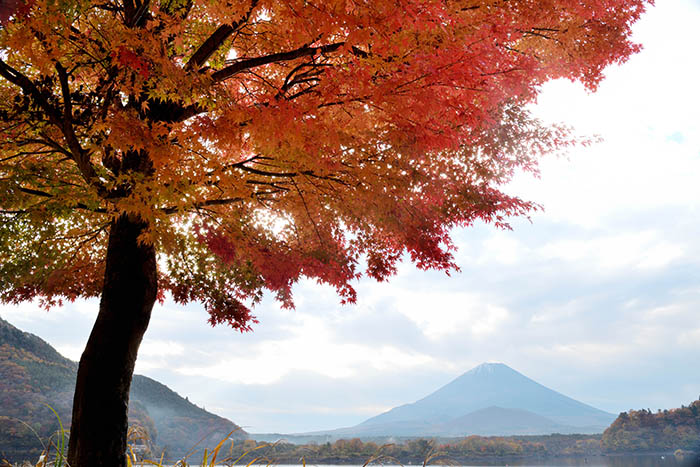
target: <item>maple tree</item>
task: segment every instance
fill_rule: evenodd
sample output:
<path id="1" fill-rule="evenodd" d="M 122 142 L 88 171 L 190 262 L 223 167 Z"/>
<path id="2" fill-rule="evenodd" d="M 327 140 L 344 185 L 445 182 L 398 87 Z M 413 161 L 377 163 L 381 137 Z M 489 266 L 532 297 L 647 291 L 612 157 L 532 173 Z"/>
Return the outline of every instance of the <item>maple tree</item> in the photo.
<path id="1" fill-rule="evenodd" d="M 10 0 L 0 7 L 0 253 L 0 299 L 12 303 L 36 299 L 47 306 L 78 298 L 101 296 L 99 314 L 79 366 L 68 457 L 71 466 L 124 465 L 128 391 L 137 352 L 155 300 L 169 295 L 177 302 L 199 301 L 208 309 L 211 324 L 226 323 L 244 332 L 255 321 L 250 309 L 268 289 L 286 307 L 292 307 L 291 286 L 304 276 L 335 287 L 344 303 L 356 300 L 352 282 L 363 274 L 381 281 L 392 275 L 404 254 L 420 268 L 454 269 L 450 229 L 482 220 L 506 227 L 506 217 L 528 213 L 535 205 L 498 190 L 517 170 L 536 171 L 538 157 L 572 143 L 564 128 L 543 125 L 526 111 L 544 81 L 565 76 L 595 90 L 607 65 L 623 61 L 639 49 L 630 39 L 630 26 L 643 12 L 649 0 L 207 0 Z"/>

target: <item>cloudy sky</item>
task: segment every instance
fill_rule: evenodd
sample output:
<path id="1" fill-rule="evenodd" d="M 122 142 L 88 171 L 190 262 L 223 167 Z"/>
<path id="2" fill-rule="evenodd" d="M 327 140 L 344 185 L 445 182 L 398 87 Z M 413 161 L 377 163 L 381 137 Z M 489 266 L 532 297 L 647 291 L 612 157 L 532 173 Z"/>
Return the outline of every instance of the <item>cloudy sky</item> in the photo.
<path id="1" fill-rule="evenodd" d="M 304 282 L 295 287 L 297 311 L 282 310 L 270 299 L 255 310 L 260 322 L 252 333 L 242 335 L 224 327 L 211 329 L 201 306 L 157 305 L 137 363 L 137 372 L 158 379 L 197 404 L 231 419 L 251 432 L 300 432 L 350 426 L 399 404 L 415 401 L 485 360 L 503 362 L 544 385 L 596 407 L 615 413 L 632 408 L 671 408 L 696 400 L 700 392 L 700 103 L 697 26 L 700 22 L 700 0 L 661 0 L 636 27 L 636 38 L 646 49 L 622 66 L 610 70 L 598 93 L 591 95 L 572 82 L 552 82 L 544 88 L 536 112 L 545 120 L 573 125 L 579 134 L 603 136 L 603 143 L 571 151 L 568 157 L 543 160 L 541 179 L 518 178 L 507 189 L 546 206 L 529 221 L 516 219 L 510 232 L 483 225 L 454 232 L 462 272 L 448 277 L 440 273 L 418 271 L 406 262 L 391 283 L 359 282 L 357 306 L 340 306 L 332 290 Z M 97 302 L 76 303 L 47 313 L 31 304 L 0 307 L 0 315 L 22 329 L 39 335 L 68 357 L 78 360 L 96 313 Z"/>

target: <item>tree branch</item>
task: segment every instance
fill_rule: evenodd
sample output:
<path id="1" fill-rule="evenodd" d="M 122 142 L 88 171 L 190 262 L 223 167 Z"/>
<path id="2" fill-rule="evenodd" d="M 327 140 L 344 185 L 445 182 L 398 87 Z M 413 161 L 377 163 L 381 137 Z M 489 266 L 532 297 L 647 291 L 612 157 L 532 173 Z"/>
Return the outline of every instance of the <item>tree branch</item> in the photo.
<path id="1" fill-rule="evenodd" d="M 191 208 L 197 209 L 210 206 L 225 205 L 243 201 L 245 198 L 224 198 L 220 199 L 208 200 L 196 203 Z M 169 207 L 166 207 L 161 210 L 166 214 L 173 214 L 178 212 L 180 208 L 173 206 Z"/>
<path id="2" fill-rule="evenodd" d="M 53 195 L 43 191 L 26 188 L 21 186 L 17 186 L 18 190 L 24 193 L 42 197 L 47 198 L 53 198 Z"/>
<path id="3" fill-rule="evenodd" d="M 60 119 L 58 111 L 46 101 L 39 90 L 33 82 L 24 75 L 7 64 L 0 57 L 0 75 L 13 84 L 21 88 L 24 93 L 32 98 L 35 102 L 45 113 L 52 123 L 56 124 L 60 123 Z"/>
<path id="4" fill-rule="evenodd" d="M 299 174 L 296 172 L 274 172 L 261 170 L 246 166 L 242 165 L 238 165 L 237 168 L 246 172 L 251 173 L 258 175 L 273 177 L 285 177 L 289 178 L 298 176 Z"/>
<path id="5" fill-rule="evenodd" d="M 61 88 L 63 99 L 63 104 L 64 110 L 63 114 L 64 124 L 67 122 L 72 122 L 73 115 L 72 114 L 72 105 L 68 80 L 68 76 L 65 68 L 61 64 L 57 62 L 55 65 L 58 75 L 61 86 Z"/>
<path id="6" fill-rule="evenodd" d="M 23 193 L 44 198 L 54 198 L 53 194 L 39 190 L 37 190 L 20 186 L 15 187 Z M 100 213 L 105 213 L 108 211 L 103 208 L 90 208 L 86 205 L 82 203 L 75 204 L 75 208 L 86 210 L 93 212 Z"/>
<path id="7" fill-rule="evenodd" d="M 101 195 L 106 194 L 106 189 L 99 181 L 94 168 L 89 159 L 89 155 L 81 146 L 74 132 L 72 124 L 72 116 L 66 113 L 71 110 L 70 97 L 70 91 L 68 86 L 67 75 L 64 68 L 58 63 L 56 67 L 61 82 L 64 104 L 64 112 L 62 113 L 48 102 L 34 83 L 26 76 L 8 65 L 4 60 L 0 59 L 0 75 L 12 83 L 21 88 L 24 94 L 31 97 L 34 102 L 40 107 L 51 123 L 59 128 L 63 134 L 73 159 L 86 182 L 97 189 Z"/>
<path id="8" fill-rule="evenodd" d="M 218 50 L 226 39 L 235 31 L 248 21 L 259 0 L 252 0 L 250 7 L 241 19 L 231 24 L 223 25 L 216 29 L 195 52 L 185 66 L 186 71 L 201 67 L 209 58 L 213 54 Z"/>
<path id="9" fill-rule="evenodd" d="M 301 57 L 312 56 L 318 54 L 329 53 L 337 50 L 343 46 L 346 42 L 339 42 L 316 47 L 305 46 L 291 51 L 272 54 L 264 56 L 239 60 L 224 68 L 213 73 L 211 77 L 214 82 L 220 82 L 241 72 L 252 68 L 268 64 L 286 61 L 290 61 Z"/>
<path id="10" fill-rule="evenodd" d="M 214 82 L 220 82 L 238 73 L 255 67 L 278 62 L 289 61 L 306 56 L 312 56 L 318 53 L 329 53 L 337 50 L 343 46 L 345 42 L 340 42 L 318 47 L 313 47 L 305 46 L 291 51 L 278 53 L 265 56 L 239 60 L 228 66 L 213 73 L 211 76 Z M 195 104 L 184 107 L 175 106 L 167 113 L 169 122 L 181 122 L 206 111 L 207 109 Z M 367 58 L 370 54 L 354 46 L 351 51 L 353 55 L 362 58 Z M 324 64 L 313 64 L 312 67 L 331 66 Z"/>

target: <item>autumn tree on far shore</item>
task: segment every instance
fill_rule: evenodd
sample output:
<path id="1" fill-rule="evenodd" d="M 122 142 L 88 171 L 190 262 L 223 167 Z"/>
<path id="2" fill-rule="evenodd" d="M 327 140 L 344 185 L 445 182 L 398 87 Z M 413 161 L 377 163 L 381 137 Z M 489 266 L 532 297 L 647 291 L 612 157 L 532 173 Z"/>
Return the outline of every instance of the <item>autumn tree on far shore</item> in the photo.
<path id="1" fill-rule="evenodd" d="M 616 420 L 603 433 L 601 444 L 604 450 L 609 453 L 672 452 L 678 449 L 693 452 L 696 456 L 700 456 L 700 399 L 692 402 L 687 406 L 661 411 L 660 409 L 655 413 L 649 409 L 633 410 L 620 413 Z"/>
<path id="2" fill-rule="evenodd" d="M 334 287 L 343 302 L 355 302 L 354 280 L 363 275 L 382 281 L 395 274 L 397 261 L 406 256 L 421 269 L 454 270 L 450 230 L 480 220 L 504 227 L 509 216 L 525 215 L 534 205 L 498 190 L 516 170 L 536 171 L 539 156 L 565 147 L 572 141 L 564 129 L 543 125 L 526 111 L 544 81 L 561 77 L 579 81 L 594 91 L 606 66 L 625 60 L 639 48 L 630 41 L 630 26 L 643 13 L 647 0 L 98 0 L 12 0 L 1 3 L 0 21 L 0 299 L 7 304 L 36 299 L 45 306 L 79 298 L 101 296 L 99 314 L 80 362 L 70 435 L 69 460 L 71 467 L 124 466 L 128 392 L 137 352 L 155 300 L 169 296 L 179 303 L 200 302 L 206 307 L 212 324 L 225 323 L 245 332 L 255 321 L 250 308 L 269 290 L 285 307 L 292 307 L 291 287 L 304 276 Z"/>

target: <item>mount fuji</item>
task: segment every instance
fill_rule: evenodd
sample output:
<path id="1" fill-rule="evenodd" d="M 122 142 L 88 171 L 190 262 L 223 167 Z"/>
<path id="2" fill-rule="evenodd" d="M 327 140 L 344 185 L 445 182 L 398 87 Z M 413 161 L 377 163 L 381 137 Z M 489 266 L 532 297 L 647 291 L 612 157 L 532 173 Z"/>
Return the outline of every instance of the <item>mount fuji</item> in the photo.
<path id="1" fill-rule="evenodd" d="M 369 419 L 353 427 L 344 428 L 323 433 L 334 436 L 380 437 L 385 436 L 445 436 L 488 435 L 527 435 L 561 433 L 602 433 L 617 416 L 578 401 L 545 387 L 502 363 L 483 363 L 458 377 L 451 382 L 416 402 L 399 406 Z"/>

